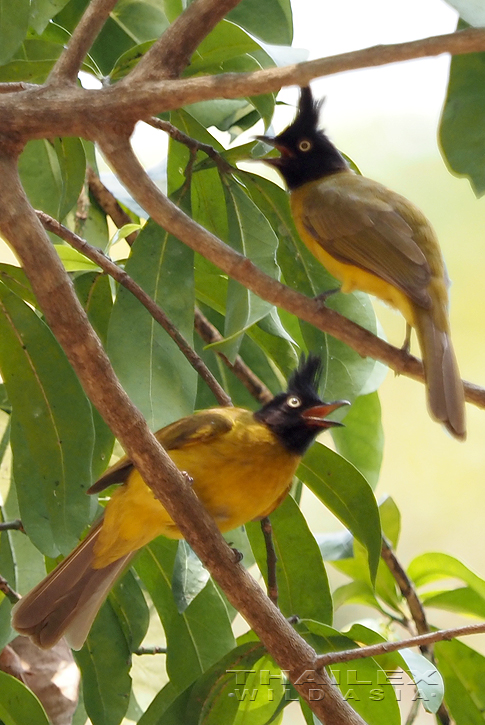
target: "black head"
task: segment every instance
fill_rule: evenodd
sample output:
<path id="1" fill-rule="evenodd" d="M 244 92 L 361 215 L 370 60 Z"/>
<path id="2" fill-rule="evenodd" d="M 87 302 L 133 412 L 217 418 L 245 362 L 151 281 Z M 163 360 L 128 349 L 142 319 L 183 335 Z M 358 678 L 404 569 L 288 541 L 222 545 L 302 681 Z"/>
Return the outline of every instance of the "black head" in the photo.
<path id="1" fill-rule="evenodd" d="M 259 136 L 258 139 L 272 145 L 280 151 L 282 157 L 264 159 L 265 162 L 278 169 L 285 180 L 289 189 L 295 189 L 307 182 L 312 181 L 348 168 L 347 162 L 327 137 L 323 131 L 318 128 L 320 110 L 323 100 L 317 102 L 313 98 L 310 87 L 301 88 L 298 112 L 292 124 L 276 137 Z"/>
<path id="2" fill-rule="evenodd" d="M 325 416 L 341 406 L 348 404 L 348 401 L 337 401 L 330 403 L 323 403 L 318 394 L 318 385 L 321 374 L 321 359 L 314 355 L 310 355 L 307 359 L 302 355 L 299 366 L 289 379 L 287 391 L 276 396 L 254 415 L 257 420 L 266 424 L 279 439 L 287 450 L 302 456 L 318 434 L 324 429 L 342 425 L 336 421 L 326 420 Z"/>

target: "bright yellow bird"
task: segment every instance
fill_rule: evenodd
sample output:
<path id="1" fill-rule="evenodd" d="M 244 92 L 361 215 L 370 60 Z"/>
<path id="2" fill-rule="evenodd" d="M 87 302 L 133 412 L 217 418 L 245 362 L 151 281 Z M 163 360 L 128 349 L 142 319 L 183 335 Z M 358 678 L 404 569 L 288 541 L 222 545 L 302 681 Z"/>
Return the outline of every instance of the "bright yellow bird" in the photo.
<path id="1" fill-rule="evenodd" d="M 293 123 L 276 137 L 261 136 L 257 138 L 279 149 L 282 157 L 263 159 L 281 173 L 290 191 L 291 208 L 295 224 L 303 242 L 328 271 L 342 283 L 341 292 L 361 291 L 374 295 L 400 310 L 409 325 L 416 330 L 422 353 L 427 385 L 428 406 L 432 417 L 444 424 L 458 440 L 466 437 L 464 391 L 451 341 L 448 311 L 448 278 L 436 235 L 427 219 L 410 201 L 379 183 L 354 173 L 338 150 L 318 127 L 320 104 L 314 101 L 310 88 L 306 87 L 301 89 L 298 113 Z"/>
<path id="2" fill-rule="evenodd" d="M 319 358 L 310 355 L 291 376 L 287 391 L 280 394 L 255 413 L 239 408 L 212 408 L 181 419 L 156 432 L 156 436 L 179 469 L 191 476 L 194 490 L 205 508 L 209 511 L 221 532 L 229 531 L 251 520 L 269 515 L 287 495 L 294 473 L 304 453 L 321 430 L 341 424 L 326 419 L 327 415 L 348 401 L 324 403 L 317 394 L 321 365 Z M 122 483 L 108 503 L 103 516 L 92 528 L 87 536 L 68 557 L 14 607 L 13 625 L 18 632 L 29 636 L 41 648 L 51 648 L 64 634 L 74 650 L 80 648 L 102 603 L 116 580 L 139 549 L 159 535 L 176 539 L 181 538 L 180 530 L 126 456 L 113 466 L 89 489 L 89 493 L 98 493 L 114 483 Z"/>

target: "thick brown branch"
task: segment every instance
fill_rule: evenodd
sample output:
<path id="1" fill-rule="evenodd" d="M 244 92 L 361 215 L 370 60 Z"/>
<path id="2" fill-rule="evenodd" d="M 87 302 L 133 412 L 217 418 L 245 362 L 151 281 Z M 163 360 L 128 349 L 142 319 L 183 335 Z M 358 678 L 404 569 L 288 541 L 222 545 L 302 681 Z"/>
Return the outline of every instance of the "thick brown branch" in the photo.
<path id="1" fill-rule="evenodd" d="M 129 85 L 144 80 L 178 77 L 183 70 L 188 64 L 192 55 L 199 44 L 224 17 L 241 0 L 196 0 L 181 14 L 175 20 L 129 74 L 122 83 Z"/>
<path id="2" fill-rule="evenodd" d="M 230 276 L 264 299 L 292 313 L 347 344 L 364 357 L 368 356 L 385 363 L 396 372 L 424 382 L 424 374 L 422 363 L 402 349 L 395 348 L 361 327 L 321 304 L 285 286 L 262 272 L 248 259 L 236 252 L 191 219 L 165 197 L 149 178 L 136 158 L 126 137 L 117 137 L 113 134 L 98 139 L 104 154 L 122 182 L 138 202 L 157 223 L 196 251 L 204 256 Z M 485 409 L 485 390 L 465 381 L 466 400 Z"/>
<path id="3" fill-rule="evenodd" d="M 338 725 L 364 725 L 363 721 L 336 691 L 327 675 L 322 672 L 320 685 L 326 697 L 316 703 L 311 699 L 316 683 L 304 675 L 314 668 L 316 653 L 295 631 L 242 566 L 234 561 L 234 552 L 225 542 L 211 517 L 201 505 L 192 489 L 150 431 L 140 413 L 121 388 L 102 346 L 78 301 L 68 277 L 41 224 L 23 192 L 18 176 L 14 149 L 0 145 L 0 233 L 11 245 L 21 262 L 47 320 L 76 372 L 86 392 L 137 467 L 141 475 L 178 525 L 183 535 L 222 588 L 232 605 L 237 608 L 255 631 L 282 669 L 287 670 L 300 695 L 305 699 L 320 718 Z"/>
<path id="4" fill-rule="evenodd" d="M 217 355 L 224 363 L 244 385 L 254 398 L 263 404 L 269 402 L 273 397 L 271 392 L 260 379 L 244 362 L 242 358 L 238 355 L 233 363 L 221 352 L 216 350 Z M 209 344 L 222 341 L 223 337 L 219 332 L 202 313 L 197 307 L 195 310 L 195 330 L 204 341 Z"/>
<path id="5" fill-rule="evenodd" d="M 95 138 L 100 127 L 132 127 L 137 120 L 200 101 L 216 98 L 235 98 L 277 91 L 284 85 L 307 85 L 312 79 L 341 72 L 418 58 L 431 57 L 447 52 L 453 55 L 485 51 L 485 29 L 473 28 L 458 32 L 395 45 L 379 46 L 280 68 L 272 68 L 251 73 L 231 73 L 174 80 L 146 81 L 143 77 L 132 83 L 134 70 L 127 81 L 98 90 L 88 90 L 77 87 L 35 88 L 21 92 L 0 94 L 0 110 L 3 134 L 31 138 L 42 138 L 55 136 L 77 135 L 87 138 Z"/>
<path id="6" fill-rule="evenodd" d="M 78 24 L 75 29 L 67 46 L 55 64 L 50 74 L 47 82 L 51 84 L 69 83 L 74 84 L 84 59 L 117 2 L 117 0 L 91 0 Z"/>
<path id="7" fill-rule="evenodd" d="M 37 211 L 37 215 L 45 228 L 60 237 L 91 260 L 133 294 L 171 337 L 192 366 L 206 383 L 221 406 L 231 406 L 232 402 L 230 398 L 201 359 L 165 313 L 139 285 L 123 270 L 109 259 L 104 253 L 90 245 L 83 239 L 51 217 L 43 212 Z"/>
<path id="8" fill-rule="evenodd" d="M 318 656 L 317 661 L 317 667 L 322 668 L 335 663 L 351 661 L 368 657 L 372 657 L 416 646 L 423 647 L 441 641 L 448 641 L 463 636 L 485 633 L 485 623 L 482 623 L 467 625 L 460 627 L 431 632 L 406 639 L 407 640 L 387 642 L 361 647 L 354 649 L 331 652 Z"/>

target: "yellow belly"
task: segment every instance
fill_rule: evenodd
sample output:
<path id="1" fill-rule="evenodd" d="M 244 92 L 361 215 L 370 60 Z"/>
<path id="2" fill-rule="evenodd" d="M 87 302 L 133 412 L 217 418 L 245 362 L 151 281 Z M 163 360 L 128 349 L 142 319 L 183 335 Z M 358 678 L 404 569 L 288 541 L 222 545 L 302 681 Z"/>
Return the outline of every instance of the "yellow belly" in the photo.
<path id="1" fill-rule="evenodd" d="M 212 514 L 220 531 L 228 531 L 269 512 L 275 507 L 290 485 L 300 458 L 283 450 L 269 430 L 259 425 L 253 430 L 236 426 L 230 433 L 206 444 L 202 443 L 177 450 L 167 451 L 179 470 L 186 472 L 192 478 L 194 489 L 205 508 Z M 133 469 L 126 483 L 116 490 L 106 508 L 103 525 L 96 547 L 96 567 L 101 568 L 132 551 L 137 550 L 161 534 L 171 538 L 182 538 L 181 533 L 162 505 L 143 481 L 137 470 Z"/>

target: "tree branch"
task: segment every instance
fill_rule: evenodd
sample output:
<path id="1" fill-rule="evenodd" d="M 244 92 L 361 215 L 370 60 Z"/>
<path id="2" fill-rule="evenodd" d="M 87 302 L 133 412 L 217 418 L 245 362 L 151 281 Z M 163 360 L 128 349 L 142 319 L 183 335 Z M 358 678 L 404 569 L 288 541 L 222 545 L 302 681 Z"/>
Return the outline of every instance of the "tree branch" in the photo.
<path id="1" fill-rule="evenodd" d="M 232 401 L 200 357 L 164 312 L 140 286 L 123 270 L 108 258 L 104 253 L 90 245 L 83 239 L 48 215 L 41 211 L 36 211 L 37 215 L 43 225 L 48 231 L 52 232 L 79 251 L 96 264 L 120 284 L 130 291 L 141 303 L 168 334 L 176 344 L 187 359 L 211 390 L 219 404 L 223 406 L 232 406 Z"/>
<path id="2" fill-rule="evenodd" d="M 317 657 L 317 667 L 322 668 L 337 663 L 352 661 L 356 659 L 362 659 L 368 657 L 372 657 L 416 646 L 426 646 L 441 641 L 448 641 L 461 636 L 468 636 L 485 632 L 485 622 L 480 623 L 431 632 L 406 639 L 401 641 L 385 642 L 353 649 L 327 653 Z"/>
<path id="3" fill-rule="evenodd" d="M 292 313 L 350 346 L 364 357 L 368 356 L 385 363 L 396 372 L 424 382 L 424 373 L 422 363 L 402 349 L 395 348 L 368 331 L 313 299 L 308 298 L 264 274 L 251 261 L 232 249 L 191 219 L 163 195 L 147 175 L 134 154 L 127 138 L 113 134 L 105 135 L 99 132 L 98 141 L 106 158 L 124 185 L 136 200 L 158 224 L 208 259 L 227 274 L 263 299 Z M 470 383 L 464 382 L 466 400 L 485 409 L 485 390 Z"/>
<path id="4" fill-rule="evenodd" d="M 86 173 L 89 190 L 96 201 L 106 214 L 110 216 L 116 226 L 120 228 L 125 225 L 134 222 L 123 209 L 116 198 L 102 182 L 94 170 L 89 165 Z M 135 231 L 126 237 L 127 243 L 131 246 L 134 242 L 139 232 Z"/>
<path id="5" fill-rule="evenodd" d="M 67 46 L 55 64 L 48 77 L 47 84 L 57 85 L 64 83 L 74 84 L 84 59 L 92 45 L 105 23 L 110 13 L 116 4 L 117 0 L 91 0 L 75 29 Z"/>
<path id="6" fill-rule="evenodd" d="M 10 586 L 5 578 L 0 575 L 0 590 L 12 604 L 16 604 L 20 599 L 20 595 Z"/>
<path id="7" fill-rule="evenodd" d="M 0 110 L 3 134 L 27 138 L 78 135 L 84 138 L 96 138 L 100 127 L 120 131 L 124 128 L 131 129 L 136 121 L 199 101 L 217 98 L 235 98 L 277 91 L 285 85 L 307 85 L 312 79 L 350 70 L 383 65 L 417 58 L 432 57 L 443 53 L 462 54 L 485 51 L 485 29 L 472 28 L 453 33 L 395 45 L 383 45 L 284 67 L 267 69 L 250 73 L 234 73 L 186 78 L 179 80 L 147 81 L 141 78 L 134 82 L 136 68 L 124 79 L 115 85 L 97 90 L 88 90 L 76 86 L 33 87 L 21 92 L 0 94 Z"/>
<path id="8" fill-rule="evenodd" d="M 0 143 L 0 233 L 11 245 L 22 264 L 49 325 L 65 352 L 86 392 L 126 451 L 145 481 L 178 525 L 182 534 L 225 592 L 232 605 L 240 611 L 282 669 L 286 670 L 299 693 L 320 718 L 338 725 L 365 725 L 362 720 L 335 689 L 325 672 L 320 677 L 325 699 L 314 703 L 311 691 L 315 689 L 314 678 L 308 683 L 305 673 L 314 668 L 316 653 L 295 631 L 242 566 L 234 561 L 234 552 L 223 539 L 212 518 L 200 503 L 194 492 L 150 431 L 140 413 L 120 386 L 104 350 L 76 296 L 69 279 L 52 245 L 22 189 L 17 171 L 16 156 L 21 150 Z"/>
<path id="9" fill-rule="evenodd" d="M 200 43 L 211 31 L 241 0 L 195 0 L 171 24 L 139 62 L 127 77 L 120 82 L 125 85 L 135 84 L 143 80 L 178 77 L 183 70 L 189 63 L 191 57 Z"/>

